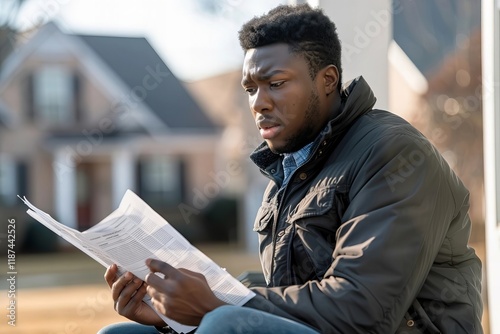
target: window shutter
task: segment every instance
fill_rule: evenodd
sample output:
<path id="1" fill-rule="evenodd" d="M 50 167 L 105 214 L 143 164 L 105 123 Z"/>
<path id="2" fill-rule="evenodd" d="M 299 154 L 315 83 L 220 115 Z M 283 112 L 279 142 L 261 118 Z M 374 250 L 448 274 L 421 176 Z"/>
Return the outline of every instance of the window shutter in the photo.
<path id="1" fill-rule="evenodd" d="M 179 174 L 179 178 L 180 182 L 179 187 L 180 192 L 179 197 L 180 195 L 180 201 L 184 201 L 186 197 L 187 186 L 186 181 L 186 163 L 184 159 L 180 158 L 179 159 L 178 164 Z"/>
<path id="2" fill-rule="evenodd" d="M 80 76 L 78 73 L 74 73 L 72 82 L 73 84 L 73 106 L 74 118 L 76 122 L 82 121 L 82 81 Z"/>
<path id="3" fill-rule="evenodd" d="M 18 162 L 16 166 L 16 187 L 17 195 L 29 197 L 28 190 L 28 166 L 26 162 Z"/>
<path id="4" fill-rule="evenodd" d="M 26 105 L 25 109 L 27 118 L 29 121 L 33 121 L 35 116 L 35 108 L 34 87 L 34 73 L 32 72 L 27 75 L 26 80 L 26 97 L 25 102 L 26 100 Z"/>
<path id="5" fill-rule="evenodd" d="M 143 188 L 142 171 L 142 164 L 140 159 L 137 159 L 136 162 L 136 166 L 135 170 L 136 174 L 136 194 L 140 197 L 142 197 L 144 194 Z"/>

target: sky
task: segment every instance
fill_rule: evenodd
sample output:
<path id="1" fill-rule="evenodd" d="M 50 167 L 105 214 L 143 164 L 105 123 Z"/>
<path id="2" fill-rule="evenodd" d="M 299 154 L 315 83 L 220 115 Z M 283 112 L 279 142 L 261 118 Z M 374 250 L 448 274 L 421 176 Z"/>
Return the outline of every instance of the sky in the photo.
<path id="1" fill-rule="evenodd" d="M 286 0 L 28 0 L 19 11 L 18 24 L 22 31 L 37 24 L 53 20 L 66 32 L 78 34 L 127 36 L 145 36 L 176 76 L 185 81 L 193 81 L 240 68 L 244 54 L 239 46 L 237 33 L 243 23 L 256 15 L 260 15 Z"/>

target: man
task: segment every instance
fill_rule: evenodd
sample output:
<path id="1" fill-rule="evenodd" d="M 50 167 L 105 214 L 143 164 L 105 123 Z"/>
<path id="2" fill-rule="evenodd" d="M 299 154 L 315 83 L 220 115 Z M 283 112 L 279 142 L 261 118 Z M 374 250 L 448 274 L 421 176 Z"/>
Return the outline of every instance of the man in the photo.
<path id="1" fill-rule="evenodd" d="M 147 292 L 158 311 L 180 322 L 199 326 L 197 333 L 481 333 L 481 263 L 467 243 L 471 226 L 468 214 L 468 192 L 436 150 L 421 134 L 405 121 L 389 112 L 372 109 L 376 99 L 367 83 L 360 76 L 341 89 L 340 45 L 334 24 L 319 10 L 303 5 L 279 7 L 246 23 L 238 34 L 245 53 L 242 86 L 248 94 L 250 108 L 264 141 L 250 157 L 270 181 L 253 228 L 259 235 L 261 260 L 267 287 L 252 289 L 258 294 L 243 307 L 228 306 L 214 296 L 202 275 L 181 269 L 175 269 L 160 261 L 147 260 L 151 271 L 166 274 L 164 279 L 150 274 L 144 284 L 129 273 L 117 278 L 116 267 L 111 267 L 104 276 L 111 287 L 116 310 L 128 318 L 144 324 L 160 326 L 164 325 L 156 313 L 140 301 Z M 154 327 L 135 327 L 134 333 L 155 333 Z"/>

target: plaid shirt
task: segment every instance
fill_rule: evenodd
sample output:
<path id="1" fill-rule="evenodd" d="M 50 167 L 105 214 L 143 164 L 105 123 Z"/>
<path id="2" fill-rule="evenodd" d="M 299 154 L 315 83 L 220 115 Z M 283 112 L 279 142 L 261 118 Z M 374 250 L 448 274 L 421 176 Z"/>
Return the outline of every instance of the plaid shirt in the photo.
<path id="1" fill-rule="evenodd" d="M 282 185 L 283 188 L 288 182 L 290 175 L 298 168 L 303 165 L 310 156 L 312 147 L 314 142 L 312 142 L 295 152 L 283 154 L 283 159 L 282 163 L 284 171 L 284 179 Z"/>

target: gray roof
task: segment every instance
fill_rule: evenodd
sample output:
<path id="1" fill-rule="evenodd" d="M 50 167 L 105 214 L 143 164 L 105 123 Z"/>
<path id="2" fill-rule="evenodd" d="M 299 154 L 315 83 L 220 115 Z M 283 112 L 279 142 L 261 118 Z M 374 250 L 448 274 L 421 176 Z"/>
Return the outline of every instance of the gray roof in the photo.
<path id="1" fill-rule="evenodd" d="M 192 129 L 207 132 L 214 132 L 217 128 L 189 93 L 172 73 L 164 62 L 145 38 L 139 37 L 119 37 L 78 35 L 122 80 L 130 89 L 131 94 L 136 91 L 138 97 L 145 95 L 143 102 L 171 129 L 175 130 Z"/>
<path id="2" fill-rule="evenodd" d="M 461 42 L 469 37 L 471 33 L 480 27 L 481 0 L 393 0 L 393 33 L 394 39 L 421 72 L 427 77 L 439 66 L 446 56 L 455 51 Z"/>

